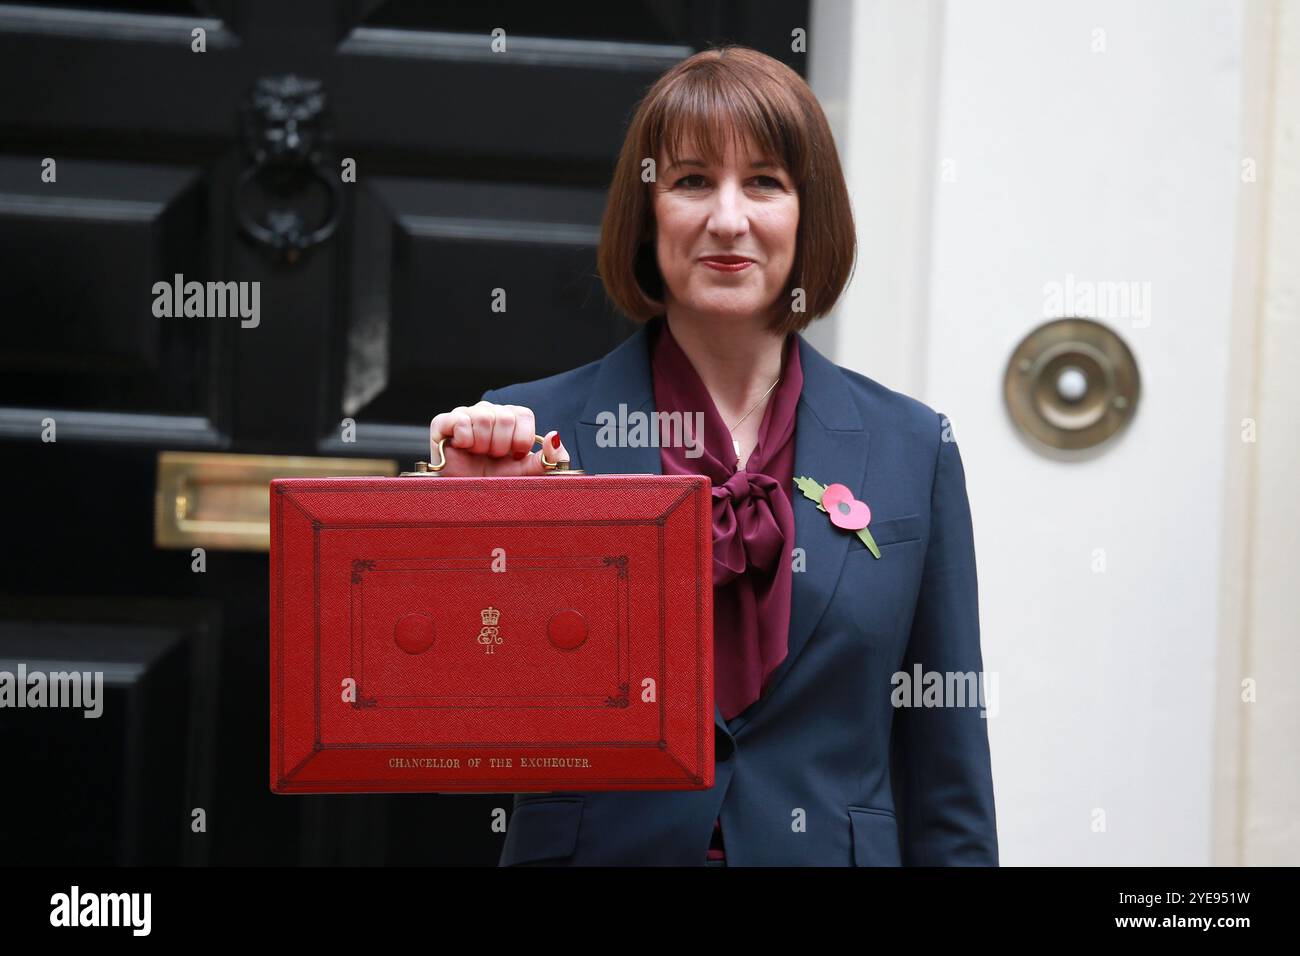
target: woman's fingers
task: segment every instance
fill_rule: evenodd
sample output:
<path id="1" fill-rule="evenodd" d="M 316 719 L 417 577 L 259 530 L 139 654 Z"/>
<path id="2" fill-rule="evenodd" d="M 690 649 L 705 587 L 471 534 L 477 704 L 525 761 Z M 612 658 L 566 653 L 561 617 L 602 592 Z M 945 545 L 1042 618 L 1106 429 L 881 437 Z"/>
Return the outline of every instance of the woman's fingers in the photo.
<path id="1" fill-rule="evenodd" d="M 532 462 L 535 466 L 535 473 L 541 474 L 548 471 L 543 462 L 543 456 L 548 462 L 566 461 L 570 460 L 568 452 L 560 439 L 557 431 L 549 431 L 543 438 L 541 450 L 532 456 Z"/>
<path id="2" fill-rule="evenodd" d="M 442 439 L 446 439 L 445 445 L 465 449 L 473 443 L 473 429 L 468 407 L 460 406 L 448 412 L 440 413 L 433 418 L 430 425 L 430 461 L 435 463 L 438 459 L 437 444 Z"/>
<path id="3" fill-rule="evenodd" d="M 472 425 L 473 440 L 472 445 L 464 449 L 475 454 L 484 455 L 490 454 L 496 417 L 496 406 L 491 403 L 481 401 L 468 409 Z"/>
<path id="4" fill-rule="evenodd" d="M 515 461 L 521 460 L 533 449 L 536 425 L 534 415 L 531 409 L 521 406 L 500 406 L 513 414 L 513 428 L 508 439 L 507 453 Z M 503 429 L 507 427 L 499 421 L 499 427 Z"/>
<path id="5" fill-rule="evenodd" d="M 438 461 L 437 441 L 445 438 L 444 453 L 448 464 L 442 473 L 450 475 L 544 474 L 548 469 L 543 462 L 569 461 L 568 453 L 554 430 L 546 433 L 541 450 L 534 452 L 537 425 L 533 411 L 528 407 L 480 402 L 473 406 L 461 406 L 435 416 L 430 425 L 430 462 Z M 455 448 L 458 453 L 454 455 L 447 450 Z"/>

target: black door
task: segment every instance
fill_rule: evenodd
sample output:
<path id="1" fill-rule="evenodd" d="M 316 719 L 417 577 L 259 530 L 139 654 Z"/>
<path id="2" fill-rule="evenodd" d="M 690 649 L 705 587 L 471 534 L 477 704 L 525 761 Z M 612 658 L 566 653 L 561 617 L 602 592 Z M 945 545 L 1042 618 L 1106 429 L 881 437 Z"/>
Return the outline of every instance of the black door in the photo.
<path id="1" fill-rule="evenodd" d="M 407 467 L 427 451 L 427 422 L 434 412 L 477 400 L 485 389 L 560 371 L 602 356 L 631 330 L 606 304 L 594 267 L 603 197 L 632 105 L 666 67 L 716 41 L 745 42 L 804 71 L 804 54 L 791 52 L 791 31 L 807 28 L 807 3 L 639 2 L 600 5 L 515 2 L 124 0 L 116 2 L 0 4 L 0 487 L 7 512 L 0 605 L 0 670 L 103 672 L 102 716 L 45 707 L 0 708 L 0 754 L 9 784 L 0 796 L 0 861 L 12 863 L 495 863 L 501 844 L 491 814 L 509 798 L 482 796 L 273 797 L 268 788 L 267 554 L 236 516 L 265 496 L 265 467 L 289 475 L 323 457 Z M 198 461 L 192 501 L 168 483 L 176 462 Z"/>

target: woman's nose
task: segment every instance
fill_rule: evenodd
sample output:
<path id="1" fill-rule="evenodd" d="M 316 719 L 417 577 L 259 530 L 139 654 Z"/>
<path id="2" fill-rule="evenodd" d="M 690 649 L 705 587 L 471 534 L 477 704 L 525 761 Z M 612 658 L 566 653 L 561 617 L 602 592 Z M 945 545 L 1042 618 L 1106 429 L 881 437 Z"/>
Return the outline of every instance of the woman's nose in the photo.
<path id="1" fill-rule="evenodd" d="M 747 200 L 738 182 L 725 181 L 714 191 L 714 200 L 709 219 L 708 227 L 710 232 L 720 235 L 728 235 L 733 236 L 745 232 L 748 227 Z"/>

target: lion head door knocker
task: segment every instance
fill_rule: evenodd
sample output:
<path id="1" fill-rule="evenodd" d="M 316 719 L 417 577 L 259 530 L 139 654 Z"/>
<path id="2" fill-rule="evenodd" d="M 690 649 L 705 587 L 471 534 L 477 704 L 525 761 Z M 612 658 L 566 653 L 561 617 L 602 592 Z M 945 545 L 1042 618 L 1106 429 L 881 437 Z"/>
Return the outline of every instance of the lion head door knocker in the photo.
<path id="1" fill-rule="evenodd" d="M 1085 318 L 1062 318 L 1045 323 L 1031 332 L 1019 343 L 1009 359 L 1004 378 L 1004 396 L 1009 415 L 1022 433 L 1049 449 L 1079 451 L 1096 447 L 1123 429 L 1135 416 L 1140 389 L 1140 375 L 1132 352 L 1116 332 L 1098 322 Z"/>
<path id="2" fill-rule="evenodd" d="M 237 181 L 234 197 L 236 217 L 243 234 L 271 249 L 287 263 L 295 263 L 302 252 L 329 239 L 337 227 L 342 199 L 341 179 L 324 168 L 322 150 L 327 139 L 326 100 L 320 81 L 290 75 L 259 79 L 243 106 L 243 137 L 250 162 Z M 311 229 L 297 209 L 277 204 L 304 195 L 312 184 L 324 186 L 326 204 L 318 225 Z M 245 206 L 253 183 L 270 199 L 261 219 L 250 214 Z"/>
<path id="3" fill-rule="evenodd" d="M 485 653 L 490 655 L 494 653 L 495 647 L 503 643 L 498 625 L 500 617 L 500 611 L 494 607 L 489 607 L 481 610 L 482 628 L 477 638 L 477 642 L 485 648 Z"/>

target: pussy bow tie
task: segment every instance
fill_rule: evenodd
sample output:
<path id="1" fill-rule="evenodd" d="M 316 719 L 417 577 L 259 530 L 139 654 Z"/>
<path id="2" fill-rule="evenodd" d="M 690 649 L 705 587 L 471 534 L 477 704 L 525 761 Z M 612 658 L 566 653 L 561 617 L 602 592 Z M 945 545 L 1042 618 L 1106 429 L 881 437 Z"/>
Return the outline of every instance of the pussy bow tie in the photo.
<path id="1" fill-rule="evenodd" d="M 714 586 L 728 583 L 752 567 L 764 572 L 770 571 L 780 554 L 782 536 L 772 506 L 779 493 L 779 483 L 768 475 L 741 470 L 732 474 L 724 484 L 712 488 L 712 504 L 714 528 Z"/>

